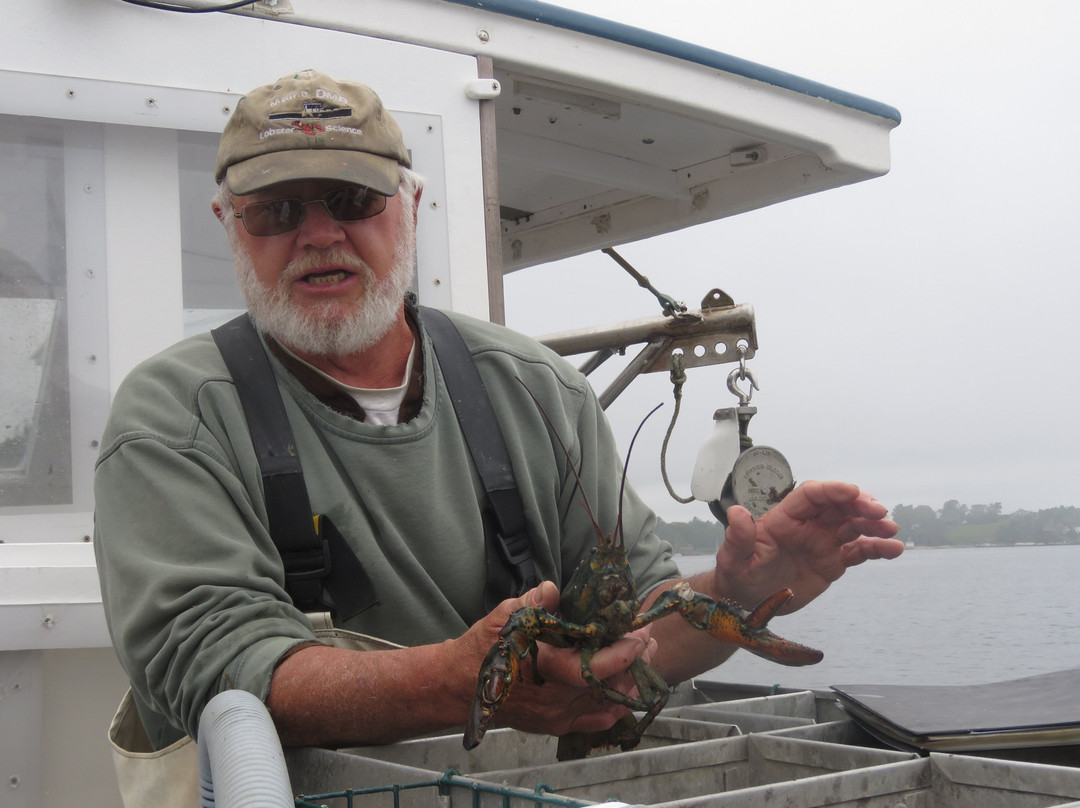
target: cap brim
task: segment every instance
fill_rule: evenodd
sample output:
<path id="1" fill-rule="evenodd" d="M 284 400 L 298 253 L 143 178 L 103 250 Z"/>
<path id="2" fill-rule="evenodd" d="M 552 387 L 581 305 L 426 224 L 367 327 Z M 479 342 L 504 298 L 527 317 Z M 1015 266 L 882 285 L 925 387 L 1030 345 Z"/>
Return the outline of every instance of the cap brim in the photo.
<path id="1" fill-rule="evenodd" d="M 225 177 L 228 187 L 234 194 L 246 195 L 280 183 L 307 180 L 337 180 L 365 186 L 387 196 L 397 193 L 399 182 L 399 165 L 397 159 L 350 150 L 313 149 L 309 150 L 293 149 L 259 155 L 232 165 L 228 168 Z"/>

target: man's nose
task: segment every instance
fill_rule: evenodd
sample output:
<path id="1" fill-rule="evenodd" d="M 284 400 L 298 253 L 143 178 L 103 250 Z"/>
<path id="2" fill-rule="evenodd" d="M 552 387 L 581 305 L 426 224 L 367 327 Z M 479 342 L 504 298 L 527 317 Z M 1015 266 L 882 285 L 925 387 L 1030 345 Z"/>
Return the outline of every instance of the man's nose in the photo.
<path id="1" fill-rule="evenodd" d="M 298 244 L 303 247 L 324 247 L 343 241 L 346 237 L 342 224 L 330 215 L 323 199 L 316 199 L 305 203 L 298 234 Z"/>

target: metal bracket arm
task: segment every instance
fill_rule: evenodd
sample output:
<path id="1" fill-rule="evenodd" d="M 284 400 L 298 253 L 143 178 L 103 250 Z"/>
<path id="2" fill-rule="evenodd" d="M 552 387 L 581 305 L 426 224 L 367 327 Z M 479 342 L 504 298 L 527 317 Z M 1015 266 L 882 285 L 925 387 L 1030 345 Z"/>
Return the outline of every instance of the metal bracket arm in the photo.
<path id="1" fill-rule="evenodd" d="M 748 304 L 734 304 L 717 308 L 705 307 L 697 311 L 683 313 L 673 317 L 657 316 L 540 337 L 541 342 L 563 357 L 600 351 L 605 359 L 616 351 L 623 353 L 630 344 L 647 343 L 645 347 L 600 397 L 601 404 L 606 408 L 630 383 L 639 373 L 669 371 L 672 352 L 681 351 L 685 369 L 710 365 L 736 362 L 753 357 L 756 353 L 757 341 L 753 307 Z M 586 364 L 585 372 L 595 368 L 603 358 L 597 357 Z M 713 292 L 703 302 L 716 298 Z M 745 346 L 745 353 L 738 350 L 740 344 Z"/>

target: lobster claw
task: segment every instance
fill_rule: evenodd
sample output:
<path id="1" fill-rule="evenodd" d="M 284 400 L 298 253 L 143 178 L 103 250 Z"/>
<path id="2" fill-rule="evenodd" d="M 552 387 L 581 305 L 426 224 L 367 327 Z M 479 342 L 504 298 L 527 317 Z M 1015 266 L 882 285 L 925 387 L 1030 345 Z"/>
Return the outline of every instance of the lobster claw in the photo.
<path id="1" fill-rule="evenodd" d="M 503 637 L 490 650 L 485 660 L 478 678 L 474 699 L 466 725 L 463 740 L 464 747 L 470 750 L 476 747 L 482 740 L 499 706 L 508 696 L 512 685 L 518 675 L 520 660 L 511 641 Z"/>
<path id="2" fill-rule="evenodd" d="M 767 622 L 794 597 L 790 589 L 782 589 L 768 597 L 749 613 L 730 602 L 701 599 L 707 604 L 704 619 L 695 623 L 713 637 L 735 644 L 754 654 L 778 663 L 791 666 L 811 665 L 821 661 L 823 653 L 816 649 L 784 639 L 767 629 Z"/>

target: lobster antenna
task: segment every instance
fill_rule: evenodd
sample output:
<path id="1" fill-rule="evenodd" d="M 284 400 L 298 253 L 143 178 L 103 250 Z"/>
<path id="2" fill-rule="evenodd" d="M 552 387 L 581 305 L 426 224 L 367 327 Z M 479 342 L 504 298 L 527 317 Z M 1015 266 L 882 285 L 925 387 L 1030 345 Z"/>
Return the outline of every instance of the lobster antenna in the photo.
<path id="1" fill-rule="evenodd" d="M 632 438 L 626 454 L 619 494 L 619 503 L 618 516 L 616 526 L 616 534 L 620 545 L 624 545 L 622 520 L 623 510 L 623 497 L 628 471 L 630 457 L 634 444 L 646 421 L 658 410 L 663 406 L 663 401 L 652 409 L 642 420 L 639 424 Z"/>
<path id="2" fill-rule="evenodd" d="M 603 532 L 597 522 L 592 511 L 578 472 L 569 453 L 558 432 L 543 406 L 521 378 L 514 376 L 524 388 L 537 407 L 548 427 L 558 443 L 568 462 L 568 465 L 576 480 L 576 487 L 582 492 L 582 502 L 589 518 L 593 525 L 597 535 L 603 544 Z M 620 508 L 620 522 L 621 520 L 621 506 Z"/>

